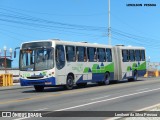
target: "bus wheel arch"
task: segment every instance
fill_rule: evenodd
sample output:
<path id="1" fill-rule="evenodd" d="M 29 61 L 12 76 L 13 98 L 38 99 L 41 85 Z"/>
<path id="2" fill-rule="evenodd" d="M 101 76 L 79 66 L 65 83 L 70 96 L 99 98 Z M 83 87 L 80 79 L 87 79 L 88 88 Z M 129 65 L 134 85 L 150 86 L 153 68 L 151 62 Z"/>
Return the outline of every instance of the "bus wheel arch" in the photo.
<path id="1" fill-rule="evenodd" d="M 70 73 L 67 75 L 65 88 L 69 90 L 73 89 L 74 83 L 74 78 L 75 78 L 73 73 Z"/>

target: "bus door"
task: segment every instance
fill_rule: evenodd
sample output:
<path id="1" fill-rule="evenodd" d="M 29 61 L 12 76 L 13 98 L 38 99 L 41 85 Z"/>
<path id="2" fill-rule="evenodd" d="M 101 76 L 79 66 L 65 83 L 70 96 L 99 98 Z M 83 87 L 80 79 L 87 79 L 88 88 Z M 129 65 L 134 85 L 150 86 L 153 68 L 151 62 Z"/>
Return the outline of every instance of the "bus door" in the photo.
<path id="1" fill-rule="evenodd" d="M 123 79 L 127 78 L 132 77 L 132 61 L 134 60 L 132 60 L 134 56 L 132 55 L 134 55 L 134 51 L 133 50 L 123 49 L 122 50 L 122 75 Z"/>
<path id="2" fill-rule="evenodd" d="M 56 48 L 55 53 L 56 51 L 55 55 L 56 67 L 55 71 L 56 69 L 55 75 L 56 73 L 56 80 L 57 84 L 65 84 L 66 82 L 66 75 L 65 62 L 66 64 L 65 55 L 64 46 L 62 45 L 56 45 Z"/>

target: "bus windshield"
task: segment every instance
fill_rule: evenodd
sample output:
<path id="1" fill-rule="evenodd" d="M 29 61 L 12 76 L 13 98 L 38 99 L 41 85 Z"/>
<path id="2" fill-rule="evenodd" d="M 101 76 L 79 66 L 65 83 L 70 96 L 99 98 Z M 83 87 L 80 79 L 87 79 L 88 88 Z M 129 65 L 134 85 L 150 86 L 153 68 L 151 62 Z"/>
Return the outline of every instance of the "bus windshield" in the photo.
<path id="1" fill-rule="evenodd" d="M 27 71 L 36 71 L 45 70 L 52 69 L 54 66 L 54 49 L 52 48 L 38 48 L 36 49 L 22 49 L 20 53 L 20 70 Z"/>

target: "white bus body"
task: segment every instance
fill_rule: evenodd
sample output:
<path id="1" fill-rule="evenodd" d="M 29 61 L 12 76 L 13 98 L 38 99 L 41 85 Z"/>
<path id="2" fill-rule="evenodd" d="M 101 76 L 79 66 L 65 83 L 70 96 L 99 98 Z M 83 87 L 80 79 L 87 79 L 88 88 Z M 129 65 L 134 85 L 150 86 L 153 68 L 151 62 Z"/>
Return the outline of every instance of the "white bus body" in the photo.
<path id="1" fill-rule="evenodd" d="M 101 84 L 109 84 L 109 80 L 120 80 L 125 79 L 132 80 L 136 80 L 138 76 L 142 76 L 146 73 L 145 50 L 143 47 L 135 47 L 115 46 L 111 46 L 96 44 L 77 42 L 71 42 L 56 40 L 49 40 L 47 41 L 39 41 L 23 43 L 20 50 L 20 58 L 19 62 L 20 70 L 20 80 L 21 86 L 29 86 L 31 85 L 35 87 L 36 91 L 41 91 L 47 86 L 51 86 L 64 85 L 68 89 L 72 89 L 73 85 L 84 86 L 89 82 Z M 138 49 L 141 55 L 139 60 L 130 60 L 129 51 L 133 52 L 137 51 Z M 145 54 L 142 57 L 141 53 Z M 124 56 L 128 54 L 126 58 Z M 125 58 L 127 60 L 123 60 Z"/>
<path id="2" fill-rule="evenodd" d="M 146 72 L 146 68 L 145 53 L 145 49 L 144 47 L 140 47 L 124 46 L 115 46 L 113 47 L 115 55 L 114 57 L 115 61 L 114 68 L 114 79 L 119 80 L 123 79 L 122 80 L 127 78 L 129 80 L 136 80 L 138 76 L 144 76 Z M 139 51 L 140 57 L 136 57 L 137 53 L 137 51 Z M 132 55 L 133 53 L 134 57 L 132 56 L 131 58 L 131 53 Z M 125 57 L 123 57 L 123 52 L 124 54 Z M 126 53 L 127 52 L 129 53 Z"/>

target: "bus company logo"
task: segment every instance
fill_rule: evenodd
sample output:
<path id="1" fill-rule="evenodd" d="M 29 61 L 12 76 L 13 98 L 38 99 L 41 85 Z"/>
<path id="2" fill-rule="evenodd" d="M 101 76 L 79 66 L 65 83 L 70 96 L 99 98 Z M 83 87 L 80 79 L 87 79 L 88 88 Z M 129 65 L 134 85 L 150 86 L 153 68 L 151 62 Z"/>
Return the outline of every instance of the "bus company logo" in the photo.
<path id="1" fill-rule="evenodd" d="M 2 117 L 12 117 L 11 114 L 11 112 L 2 112 Z"/>
<path id="2" fill-rule="evenodd" d="M 80 72 L 84 71 L 83 70 L 83 64 L 78 64 L 77 66 L 73 67 L 72 66 L 72 70 Z"/>

